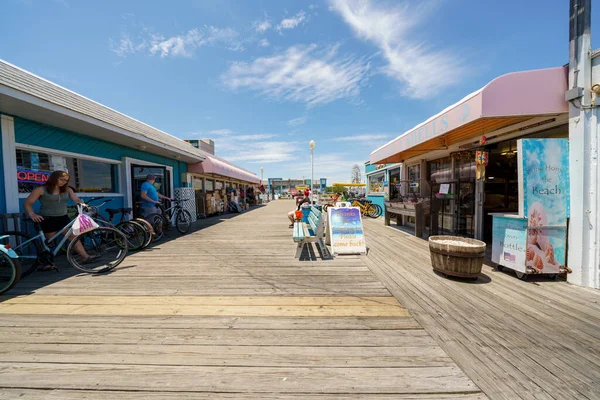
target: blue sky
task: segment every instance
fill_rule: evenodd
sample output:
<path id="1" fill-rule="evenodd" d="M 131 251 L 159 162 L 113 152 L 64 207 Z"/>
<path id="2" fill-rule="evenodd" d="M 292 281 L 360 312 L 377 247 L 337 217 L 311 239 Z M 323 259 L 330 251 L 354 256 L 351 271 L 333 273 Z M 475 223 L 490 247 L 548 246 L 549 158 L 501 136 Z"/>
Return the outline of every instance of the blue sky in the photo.
<path id="1" fill-rule="evenodd" d="M 309 140 L 315 139 L 315 178 L 327 177 L 329 182 L 350 180 L 352 165 L 366 162 L 371 151 L 502 74 L 514 71 L 561 66 L 568 62 L 568 0 L 493 1 L 461 0 L 385 1 L 331 0 L 322 1 L 242 0 L 134 1 L 6 0 L 0 30 L 0 58 L 181 138 L 213 138 L 217 154 L 258 174 L 262 166 L 266 177 L 310 177 Z M 592 43 L 598 43 L 596 31 Z"/>

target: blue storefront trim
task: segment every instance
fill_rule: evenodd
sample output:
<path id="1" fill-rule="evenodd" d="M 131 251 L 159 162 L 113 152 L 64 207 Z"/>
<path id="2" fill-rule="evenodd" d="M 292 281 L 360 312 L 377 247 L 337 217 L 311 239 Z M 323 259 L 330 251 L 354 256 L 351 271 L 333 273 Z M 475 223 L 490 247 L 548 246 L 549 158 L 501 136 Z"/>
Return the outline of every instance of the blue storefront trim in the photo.
<path id="1" fill-rule="evenodd" d="M 47 149 L 48 152 L 57 151 L 72 153 L 83 156 L 97 157 L 109 160 L 122 161 L 125 157 L 153 164 L 159 164 L 172 168 L 172 174 L 173 188 L 185 186 L 182 177 L 188 170 L 187 163 L 150 153 L 141 150 L 123 146 L 111 142 L 108 133 L 106 140 L 94 138 L 52 126 L 14 116 L 15 141 L 18 145 L 27 145 Z M 112 199 L 104 208 L 117 208 L 124 207 L 126 187 L 120 187 L 126 182 L 122 182 L 118 188 L 120 195 L 110 194 L 103 196 Z M 0 213 L 6 213 L 6 200 L 4 191 L 0 191 Z M 2 163 L 0 163 L 0 187 L 4 187 L 4 173 Z M 98 196 L 98 194 L 88 195 L 84 193 L 77 194 L 83 200 Z M 124 163 L 120 163 L 121 173 L 129 174 Z M 23 211 L 24 198 L 19 198 L 20 211 Z M 0 151 L 3 155 L 2 142 L 0 139 Z"/>

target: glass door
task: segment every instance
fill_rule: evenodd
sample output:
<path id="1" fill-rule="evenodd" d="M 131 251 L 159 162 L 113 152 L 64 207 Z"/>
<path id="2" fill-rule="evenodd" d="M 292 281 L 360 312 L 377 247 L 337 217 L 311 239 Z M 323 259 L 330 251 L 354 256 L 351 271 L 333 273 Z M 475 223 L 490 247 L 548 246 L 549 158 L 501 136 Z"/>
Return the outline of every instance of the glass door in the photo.
<path id="1" fill-rule="evenodd" d="M 141 186 L 147 179 L 148 174 L 154 175 L 156 179 L 154 185 L 157 190 L 157 192 L 165 196 L 171 197 L 170 186 L 171 188 L 171 179 L 170 172 L 165 167 L 141 165 L 131 165 L 132 196 L 133 200 L 134 216 L 138 218 L 141 214 L 139 208 L 139 203 L 141 200 Z"/>

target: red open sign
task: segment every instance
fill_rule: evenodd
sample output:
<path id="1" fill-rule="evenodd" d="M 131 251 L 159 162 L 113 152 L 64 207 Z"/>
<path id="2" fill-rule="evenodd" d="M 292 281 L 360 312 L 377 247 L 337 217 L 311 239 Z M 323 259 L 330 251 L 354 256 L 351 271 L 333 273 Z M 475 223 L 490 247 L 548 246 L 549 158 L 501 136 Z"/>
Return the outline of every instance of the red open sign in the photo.
<path id="1" fill-rule="evenodd" d="M 48 181 L 49 176 L 50 172 L 33 171 L 27 170 L 17 170 L 17 176 L 18 182 L 25 183 L 29 183 L 42 184 Z"/>

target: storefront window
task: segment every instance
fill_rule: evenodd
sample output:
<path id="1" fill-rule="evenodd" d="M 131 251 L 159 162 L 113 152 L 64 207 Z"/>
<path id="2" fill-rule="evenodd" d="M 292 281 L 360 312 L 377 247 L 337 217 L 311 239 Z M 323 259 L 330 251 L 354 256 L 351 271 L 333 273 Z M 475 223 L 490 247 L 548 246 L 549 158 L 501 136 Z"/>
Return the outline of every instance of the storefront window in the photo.
<path id="1" fill-rule="evenodd" d="M 390 199 L 395 199 L 400 197 L 400 193 L 401 183 L 400 184 L 401 176 L 401 168 L 396 168 L 389 171 L 389 181 L 390 195 Z"/>
<path id="2" fill-rule="evenodd" d="M 384 172 L 379 174 L 369 176 L 369 193 L 374 194 L 383 194 L 384 192 L 384 184 L 385 176 Z"/>
<path id="3" fill-rule="evenodd" d="M 212 180 L 206 180 L 206 191 L 208 192 L 212 192 L 214 189 L 214 181 Z"/>
<path id="4" fill-rule="evenodd" d="M 452 162 L 450 157 L 447 157 L 436 160 L 429 162 L 430 174 L 430 179 L 432 184 L 450 182 L 452 179 L 452 169 L 451 171 Z"/>
<path id="5" fill-rule="evenodd" d="M 421 192 L 421 177 L 420 164 L 415 164 L 407 167 L 408 183 L 407 194 L 420 196 Z"/>
<path id="6" fill-rule="evenodd" d="M 192 186 L 194 189 L 201 190 L 203 189 L 203 178 L 192 177 Z"/>
<path id="7" fill-rule="evenodd" d="M 215 181 L 215 190 L 219 190 L 223 189 L 223 182 L 221 181 Z"/>
<path id="8" fill-rule="evenodd" d="M 55 171 L 64 171 L 70 174 L 71 178 L 69 185 L 78 192 L 99 193 L 118 193 L 117 185 L 118 167 L 114 164 L 107 163 L 38 152 L 16 149 L 17 173 L 19 193 L 30 193 L 36 187 L 46 182 L 50 174 Z"/>

